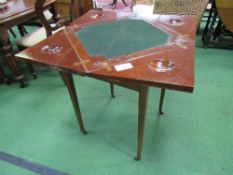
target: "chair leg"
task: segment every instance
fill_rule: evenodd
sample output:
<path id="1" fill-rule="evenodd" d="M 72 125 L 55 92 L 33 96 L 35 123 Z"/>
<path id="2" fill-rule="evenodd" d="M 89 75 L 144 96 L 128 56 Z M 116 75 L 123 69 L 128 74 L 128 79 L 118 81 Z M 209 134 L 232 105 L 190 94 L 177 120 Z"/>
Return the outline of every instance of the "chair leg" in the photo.
<path id="1" fill-rule="evenodd" d="M 113 2 L 109 5 L 115 5 L 117 2 L 117 0 L 113 0 Z"/>
<path id="2" fill-rule="evenodd" d="M 10 28 L 9 30 L 10 32 L 13 36 L 15 39 L 17 37 L 14 31 Z"/>
<path id="3" fill-rule="evenodd" d="M 109 5 L 113 5 L 112 6 L 117 4 L 117 0 L 113 0 L 113 2 Z M 127 2 L 126 4 L 125 0 L 122 0 L 123 4 L 126 6 L 127 6 Z"/>
<path id="4" fill-rule="evenodd" d="M 27 34 L 28 33 L 24 26 L 23 25 L 19 25 L 17 26 L 21 36 L 23 36 Z"/>
<path id="5" fill-rule="evenodd" d="M 161 89 L 160 97 L 159 108 L 159 114 L 162 114 L 160 115 L 164 114 L 163 109 L 163 104 L 165 92 L 165 89 Z"/>
<path id="6" fill-rule="evenodd" d="M 30 63 L 26 63 L 29 70 L 34 79 L 37 79 L 37 75 L 32 64 Z M 23 47 L 18 45 L 18 50 L 21 51 L 25 49 L 27 49 Z"/>
<path id="7" fill-rule="evenodd" d="M 127 2 L 126 4 L 125 0 L 122 0 L 122 2 L 123 2 L 125 6 L 127 6 Z"/>
<path id="8" fill-rule="evenodd" d="M 37 79 L 37 75 L 32 64 L 31 63 L 27 63 L 27 66 L 30 72 L 34 79 Z"/>
<path id="9" fill-rule="evenodd" d="M 112 98 L 115 98 L 114 85 L 113 83 L 110 83 L 111 94 Z"/>

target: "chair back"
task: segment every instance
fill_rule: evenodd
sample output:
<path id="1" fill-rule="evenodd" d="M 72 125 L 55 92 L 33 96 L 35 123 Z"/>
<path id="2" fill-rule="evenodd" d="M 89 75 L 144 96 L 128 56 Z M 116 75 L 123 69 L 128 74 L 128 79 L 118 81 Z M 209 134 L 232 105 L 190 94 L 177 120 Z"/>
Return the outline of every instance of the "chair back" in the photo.
<path id="1" fill-rule="evenodd" d="M 52 35 L 53 31 L 54 31 L 60 28 L 60 27 L 68 25 L 68 24 L 76 18 L 82 15 L 94 7 L 93 6 L 92 0 L 70 0 L 69 15 L 70 16 L 66 19 L 59 19 L 55 24 L 51 25 L 44 15 L 44 5 L 46 1 L 47 0 L 36 0 L 35 5 L 35 11 L 38 18 L 41 22 L 44 27 L 45 27 L 47 35 L 48 36 Z"/>
<path id="2" fill-rule="evenodd" d="M 154 0 L 154 13 L 161 14 L 166 14 L 170 15 L 174 14 L 179 15 L 194 15 L 199 17 L 200 18 L 201 18 L 208 4 L 209 0 Z"/>

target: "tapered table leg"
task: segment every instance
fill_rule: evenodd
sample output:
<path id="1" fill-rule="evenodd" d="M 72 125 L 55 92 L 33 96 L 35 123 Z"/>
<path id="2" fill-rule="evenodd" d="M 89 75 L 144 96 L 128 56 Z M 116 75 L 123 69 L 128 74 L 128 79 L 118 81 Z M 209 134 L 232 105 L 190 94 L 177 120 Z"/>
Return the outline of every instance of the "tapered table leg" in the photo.
<path id="1" fill-rule="evenodd" d="M 164 114 L 163 109 L 163 104 L 165 92 L 165 89 L 161 89 L 160 97 L 159 108 L 159 114 L 162 114 L 160 115 Z"/>
<path id="2" fill-rule="evenodd" d="M 77 96 L 73 80 L 72 74 L 63 72 L 60 72 L 60 76 L 61 74 L 62 79 L 67 87 L 72 103 L 75 111 L 76 117 L 78 121 L 80 129 L 83 134 L 87 134 L 86 130 L 85 129 L 82 118 L 80 109 Z"/>
<path id="3" fill-rule="evenodd" d="M 115 98 L 114 85 L 113 83 L 110 83 L 111 95 L 114 99 Z"/>
<path id="4" fill-rule="evenodd" d="M 141 155 L 143 144 L 144 128 L 145 123 L 146 113 L 148 98 L 148 89 L 150 88 L 146 87 L 143 86 L 139 88 L 139 94 L 138 113 L 138 135 L 137 152 L 137 157 L 136 155 L 135 160 L 141 160 Z"/>

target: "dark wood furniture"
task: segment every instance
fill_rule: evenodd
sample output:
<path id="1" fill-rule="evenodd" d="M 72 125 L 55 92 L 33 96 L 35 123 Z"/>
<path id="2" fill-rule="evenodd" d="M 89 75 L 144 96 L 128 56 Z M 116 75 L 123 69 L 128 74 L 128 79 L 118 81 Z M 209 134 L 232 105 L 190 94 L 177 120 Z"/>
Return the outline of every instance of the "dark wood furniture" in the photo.
<path id="1" fill-rule="evenodd" d="M 232 19 L 233 11 L 233 4 L 232 2 L 223 0 L 224 1 L 213 0 L 212 2 L 212 6 L 209 12 L 208 17 L 202 36 L 203 44 L 205 48 L 212 46 L 213 47 L 231 47 L 233 44 L 233 23 L 231 17 Z"/>
<path id="2" fill-rule="evenodd" d="M 63 20 L 57 22 L 56 26 L 51 27 L 50 23 L 46 19 L 43 13 L 43 9 L 44 3 L 47 1 L 43 0 L 37 0 L 35 4 L 36 14 L 38 18 L 41 22 L 46 30 L 47 37 L 48 36 L 52 35 L 52 33 L 62 27 L 67 25 L 75 19 L 86 13 L 88 11 L 92 9 L 93 9 L 93 1 L 91 0 L 87 0 L 83 1 L 79 0 L 70 0 L 69 5 L 69 14 L 70 18 Z M 111 95 L 114 99 L 115 96 L 114 91 L 114 87 L 113 83 L 110 82 L 110 89 Z M 36 74 L 34 71 L 32 64 L 28 63 L 27 63 L 32 74 L 33 75 L 35 76 Z M 78 8 L 78 12 L 77 14 L 77 10 Z"/>
<path id="3" fill-rule="evenodd" d="M 91 0 L 76 0 L 74 5 L 77 7 L 74 9 L 74 13 L 76 17 L 83 15 L 85 13 L 91 9 L 93 9 L 93 1 Z M 57 0 L 58 7 L 59 13 L 61 16 L 62 17 L 67 17 L 70 13 L 70 9 L 69 11 L 71 3 L 70 2 L 72 1 L 68 0 Z"/>
<path id="4" fill-rule="evenodd" d="M 233 1 L 229 0 L 216 0 L 216 5 L 219 17 L 221 18 L 221 20 L 223 23 L 227 28 L 229 30 L 232 32 L 233 32 L 233 18 L 232 20 L 233 16 Z"/>
<path id="5" fill-rule="evenodd" d="M 57 2 L 59 13 L 63 19 L 64 16 L 65 17 L 66 17 L 70 14 L 69 10 L 70 4 L 70 0 L 57 0 Z"/>
<path id="6" fill-rule="evenodd" d="M 44 39 L 60 30 L 64 26 L 68 25 L 71 21 L 86 12 L 87 8 L 92 8 L 88 6 L 90 6 L 90 2 L 92 2 L 92 1 L 70 0 L 69 11 L 69 15 L 63 18 L 54 18 L 53 23 L 51 23 L 44 13 L 44 8 L 46 0 L 37 0 L 35 3 L 35 9 L 38 22 L 42 25 L 44 25 L 42 27 L 37 29 L 32 32 L 27 34 L 21 38 L 16 42 L 19 49 L 19 50 L 23 50 L 27 48 L 31 47 L 39 42 Z M 37 75 L 33 67 L 30 63 L 27 63 L 27 64 L 32 75 L 36 79 Z M 81 13 L 77 13 L 77 8 L 78 10 Z M 55 10 L 53 14 L 57 14 Z"/>
<path id="7" fill-rule="evenodd" d="M 112 5 L 116 5 L 118 1 L 119 0 L 112 0 L 114 1 L 110 4 Z M 122 2 L 123 2 L 125 6 L 127 6 L 127 2 L 126 4 L 125 0 L 122 0 Z"/>
<path id="8" fill-rule="evenodd" d="M 35 17 L 35 13 L 34 6 L 35 1 L 33 0 L 12 0 L 7 2 L 7 7 L 4 11 L 0 11 L 0 34 L 1 32 L 0 39 L 0 48 L 3 55 L 6 61 L 14 76 L 15 80 L 19 80 L 21 87 L 25 87 L 24 77 L 15 60 L 11 43 L 9 40 L 8 29 L 12 28 L 12 27 L 30 19 L 34 17 Z M 55 4 L 56 0 L 47 0 L 45 6 L 45 8 L 52 6 L 52 8 L 55 8 Z"/>
<path id="9" fill-rule="evenodd" d="M 87 76 L 107 82 L 110 82 L 115 84 L 138 92 L 138 132 L 137 153 L 136 160 L 141 160 L 141 155 L 143 142 L 144 128 L 146 117 L 147 104 L 150 87 L 157 87 L 163 89 L 168 89 L 186 92 L 193 92 L 194 86 L 194 69 L 195 39 L 196 27 L 198 23 L 198 17 L 185 15 L 181 16 L 177 15 L 153 15 L 142 20 L 130 20 L 135 18 L 134 14 L 129 12 L 125 12 L 103 11 L 99 17 L 98 12 L 93 10 L 74 21 L 69 27 L 38 44 L 16 55 L 19 60 L 33 63 L 52 68 L 60 72 L 69 92 L 80 128 L 83 133 L 86 133 L 74 85 L 72 74 L 77 74 L 83 76 Z M 162 42 L 155 46 L 145 49 L 126 54 L 117 55 L 112 58 L 98 54 L 97 55 L 91 54 L 89 48 L 84 41 L 87 37 L 81 39 L 81 35 L 91 29 L 114 24 L 117 28 L 120 23 L 126 19 L 130 22 L 142 23 L 148 26 L 152 30 L 159 30 L 157 37 L 163 34 L 168 35 L 166 42 Z M 154 69 L 154 65 L 161 66 L 160 61 L 167 60 L 172 63 L 173 67 L 165 72 L 161 72 Z M 52 47 L 54 44 L 62 46 L 62 51 L 54 54 L 42 48 Z M 145 38 L 149 32 L 141 31 L 142 37 L 140 42 L 149 42 Z M 110 32 L 108 27 L 102 27 L 100 31 L 105 34 Z M 104 40 L 98 40 L 99 46 Z M 131 37 L 125 37 L 125 39 L 133 39 L 132 35 Z M 159 64 L 154 64 L 157 60 Z M 129 44 L 126 48 L 130 49 Z M 138 27 L 135 31 L 139 31 Z"/>

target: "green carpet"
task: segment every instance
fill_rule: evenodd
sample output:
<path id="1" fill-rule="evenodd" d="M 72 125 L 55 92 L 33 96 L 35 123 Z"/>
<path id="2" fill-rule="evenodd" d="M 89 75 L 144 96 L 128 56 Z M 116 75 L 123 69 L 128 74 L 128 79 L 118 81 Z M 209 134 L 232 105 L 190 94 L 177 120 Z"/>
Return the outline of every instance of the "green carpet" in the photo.
<path id="1" fill-rule="evenodd" d="M 182 175 L 230 175 L 233 171 L 233 89 L 233 63 L 232 50 L 214 49 L 204 49 L 200 47 L 200 39 L 197 38 L 195 77 L 195 89 L 193 94 L 171 91 L 167 91 L 164 104 L 165 115 L 161 117 L 157 113 L 159 93 L 159 89 L 151 88 L 150 92 L 145 132 L 144 145 L 142 155 L 142 161 L 137 162 L 132 158 L 136 155 L 137 105 L 137 93 L 120 87 L 116 87 L 116 99 L 111 99 L 109 85 L 99 81 L 84 77 L 74 76 L 76 87 L 85 124 L 89 135 L 82 135 L 79 129 L 68 93 L 57 72 L 40 67 L 36 67 L 39 76 L 37 80 L 33 80 L 24 64 L 21 64 L 22 70 L 29 81 L 29 86 L 23 89 L 19 88 L 19 83 L 14 83 L 9 86 L 0 83 L 0 150 L 7 153 L 74 175 Z M 29 175 L 33 173 L 0 160 L 0 175 Z"/>

